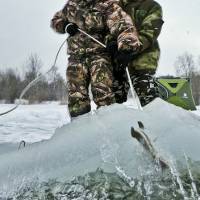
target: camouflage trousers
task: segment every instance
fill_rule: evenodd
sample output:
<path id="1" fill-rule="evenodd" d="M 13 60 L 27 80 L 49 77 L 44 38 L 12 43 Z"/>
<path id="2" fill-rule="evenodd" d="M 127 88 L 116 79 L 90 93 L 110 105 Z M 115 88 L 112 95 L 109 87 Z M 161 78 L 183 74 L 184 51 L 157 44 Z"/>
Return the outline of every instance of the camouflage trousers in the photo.
<path id="1" fill-rule="evenodd" d="M 89 85 L 91 85 L 91 88 L 93 99 L 97 106 L 98 107 L 111 104 L 115 102 L 114 95 L 112 91 L 112 82 L 113 84 L 112 75 L 112 67 L 110 59 L 107 55 L 91 55 L 86 57 L 81 57 L 78 60 L 76 56 L 70 56 L 69 59 L 67 71 L 67 78 L 68 96 L 69 94 L 68 100 L 68 104 L 69 110 L 71 117 L 75 117 L 82 114 L 89 112 L 91 110 L 89 92 Z"/>
<path id="2" fill-rule="evenodd" d="M 133 86 L 140 100 L 142 106 L 146 105 L 154 99 L 159 96 L 158 93 L 156 82 L 154 81 L 154 77 L 155 71 L 153 70 L 138 70 L 131 74 L 131 77 L 133 85 Z M 119 73 L 120 72 L 114 72 L 113 91 L 115 95 L 116 102 L 118 103 L 122 103 L 126 101 L 127 99 L 128 92 L 130 87 L 128 81 L 125 69 L 124 70 Z"/>

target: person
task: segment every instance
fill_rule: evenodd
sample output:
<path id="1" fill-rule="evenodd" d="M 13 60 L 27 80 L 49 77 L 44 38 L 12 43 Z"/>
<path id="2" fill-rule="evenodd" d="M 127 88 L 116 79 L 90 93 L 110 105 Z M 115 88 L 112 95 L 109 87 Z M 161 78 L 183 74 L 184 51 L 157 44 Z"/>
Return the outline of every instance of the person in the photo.
<path id="1" fill-rule="evenodd" d="M 63 33 L 68 32 L 70 36 L 67 38 L 68 48 L 68 55 L 69 53 L 67 72 L 67 83 L 69 96 L 68 100 L 69 100 L 68 106 L 71 117 L 75 117 L 81 114 L 89 112 L 91 108 L 88 88 L 90 83 L 94 101 L 98 107 L 111 104 L 115 102 L 115 99 L 113 91 L 113 67 L 110 52 L 112 45 L 106 49 L 78 30 L 80 29 L 87 32 L 102 43 L 108 43 L 109 34 L 119 42 L 119 51 L 124 46 L 127 40 L 131 41 L 129 48 L 133 44 L 135 48 L 140 45 L 138 38 L 136 35 L 135 27 L 132 22 L 131 17 L 126 14 L 119 5 L 120 1 L 118 0 L 69 0 L 65 5 L 62 10 L 57 12 L 51 21 L 51 26 L 57 33 Z"/>
<path id="2" fill-rule="evenodd" d="M 113 54 L 114 64 L 118 66 L 114 68 L 113 77 L 114 75 L 113 86 L 113 90 L 115 97 L 117 103 L 122 103 L 126 101 L 128 92 L 129 86 L 126 73 L 125 68 L 128 67 L 131 77 L 133 85 L 139 97 L 142 106 L 144 106 L 153 100 L 158 94 L 156 84 L 154 77 L 157 68 L 160 55 L 160 50 L 159 45 L 157 39 L 161 31 L 163 23 L 163 19 L 162 8 L 159 3 L 153 0 L 121 0 L 121 6 L 126 13 L 131 17 L 132 21 L 135 26 L 138 38 L 140 42 L 139 48 L 131 48 L 128 40 L 128 44 L 119 50 L 120 42 L 116 42 L 112 43 L 112 39 L 110 43 L 113 44 L 111 50 L 116 49 L 111 53 Z M 111 34 L 110 36 L 115 41 Z M 122 33 L 121 38 L 124 37 Z"/>

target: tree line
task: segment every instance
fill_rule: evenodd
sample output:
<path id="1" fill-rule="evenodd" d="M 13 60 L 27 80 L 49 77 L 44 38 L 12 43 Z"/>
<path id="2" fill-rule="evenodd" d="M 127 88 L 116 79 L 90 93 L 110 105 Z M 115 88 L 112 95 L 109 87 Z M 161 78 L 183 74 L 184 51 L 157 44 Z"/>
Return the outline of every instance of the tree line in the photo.
<path id="1" fill-rule="evenodd" d="M 25 65 L 25 69 L 23 74 L 17 71 L 10 68 L 4 71 L 0 71 L 0 101 L 4 99 L 4 103 L 14 103 L 15 99 L 19 98 L 21 91 L 33 80 L 39 75 L 40 75 L 42 66 L 42 62 L 38 56 L 35 54 L 29 56 Z M 66 82 L 58 72 L 56 68 L 55 68 L 48 77 L 44 78 L 41 80 L 25 94 L 24 98 L 28 100 L 30 104 L 31 103 L 46 101 L 57 101 L 66 102 L 67 96 Z M 196 62 L 193 55 L 187 52 L 177 57 L 174 66 L 176 70 L 176 75 L 180 77 L 185 77 L 190 79 L 191 83 L 192 91 L 193 95 L 196 105 L 200 104 L 200 55 Z"/>
<path id="2" fill-rule="evenodd" d="M 24 67 L 24 72 L 22 73 L 16 70 L 9 68 L 3 71 L 2 69 L 0 72 L 0 100 L 2 100 L 6 103 L 14 103 L 15 101 L 20 95 L 23 89 L 33 80 L 41 74 L 42 62 L 39 57 L 35 54 L 29 56 L 26 63 Z M 25 94 L 24 99 L 28 100 L 29 103 L 38 103 L 44 101 L 58 101 L 65 102 L 67 94 L 65 93 L 67 92 L 66 87 L 66 83 L 62 77 L 57 71 L 56 67 L 47 77 L 43 78 Z"/>

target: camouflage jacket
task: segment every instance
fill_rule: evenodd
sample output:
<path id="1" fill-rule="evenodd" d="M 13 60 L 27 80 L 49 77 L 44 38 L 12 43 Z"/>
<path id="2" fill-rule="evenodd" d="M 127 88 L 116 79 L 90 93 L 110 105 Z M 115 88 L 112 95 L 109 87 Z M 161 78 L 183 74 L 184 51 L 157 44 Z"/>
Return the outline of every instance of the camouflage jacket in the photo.
<path id="1" fill-rule="evenodd" d="M 141 47 L 137 54 L 134 58 L 129 68 L 131 72 L 134 69 L 138 70 L 145 69 L 155 70 L 157 68 L 160 55 L 160 50 L 159 45 L 157 39 L 160 33 L 162 26 L 163 22 L 162 17 L 162 9 L 160 5 L 156 2 L 153 0 L 123 0 L 122 3 L 123 10 L 128 14 L 130 15 L 135 25 L 138 32 L 140 43 L 141 41 Z"/>
<path id="2" fill-rule="evenodd" d="M 51 22 L 51 26 L 55 31 L 60 33 L 64 33 L 64 28 L 67 23 L 70 22 L 77 24 L 79 28 L 85 31 L 103 43 L 106 43 L 106 36 L 110 35 L 118 41 L 118 49 L 137 49 L 140 45 L 136 28 L 130 16 L 125 13 L 120 6 L 121 3 L 120 0 L 69 0 L 61 11 L 57 12 L 54 16 Z M 105 48 L 101 47 L 100 45 L 93 41 L 89 38 L 81 33 L 79 33 L 74 36 L 68 38 L 68 54 L 73 55 L 82 55 L 90 53 L 96 53 L 105 52 Z"/>

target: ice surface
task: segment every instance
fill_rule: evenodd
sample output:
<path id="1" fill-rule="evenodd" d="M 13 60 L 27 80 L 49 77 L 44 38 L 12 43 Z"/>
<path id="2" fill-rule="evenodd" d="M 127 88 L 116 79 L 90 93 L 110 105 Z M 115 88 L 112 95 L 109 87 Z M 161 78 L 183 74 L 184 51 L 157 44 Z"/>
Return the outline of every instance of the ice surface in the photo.
<path id="1" fill-rule="evenodd" d="M 199 116 L 200 116 L 200 106 L 195 107 L 198 109 L 195 111 L 193 111 L 193 113 Z"/>
<path id="2" fill-rule="evenodd" d="M 56 128 L 61 126 L 66 123 L 70 121 L 69 115 L 68 114 L 66 105 L 60 105 L 56 102 L 49 104 L 26 105 L 22 105 L 16 110 L 4 116 L 0 116 L 0 155 L 1 153 L 1 143 L 18 143 L 22 140 L 31 143 L 51 138 Z M 10 109 L 15 106 L 11 104 L 0 104 L 0 113 Z"/>
<path id="3" fill-rule="evenodd" d="M 140 169 L 147 161 L 148 157 L 139 143 L 131 137 L 130 130 L 132 126 L 138 127 L 137 122 L 140 121 L 144 122 L 146 132 L 161 155 L 167 159 L 181 160 L 183 157 L 183 152 L 190 158 L 195 161 L 200 161 L 200 147 L 199 143 L 200 139 L 200 117 L 182 109 L 167 103 L 159 99 L 155 100 L 141 111 L 131 108 L 126 105 L 120 105 L 116 104 L 108 107 L 104 107 L 98 110 L 93 114 L 86 114 L 75 119 L 69 124 L 57 129 L 54 136 L 49 140 L 36 143 L 18 151 L 4 153 L 0 155 L 0 190 L 13 190 L 26 184 L 34 179 L 38 178 L 42 181 L 51 178 L 56 178 L 59 180 L 64 180 L 69 179 L 74 176 L 81 175 L 91 171 L 95 171 L 99 167 L 109 172 L 115 171 L 117 166 L 122 167 L 128 175 L 134 177 L 138 174 Z"/>

